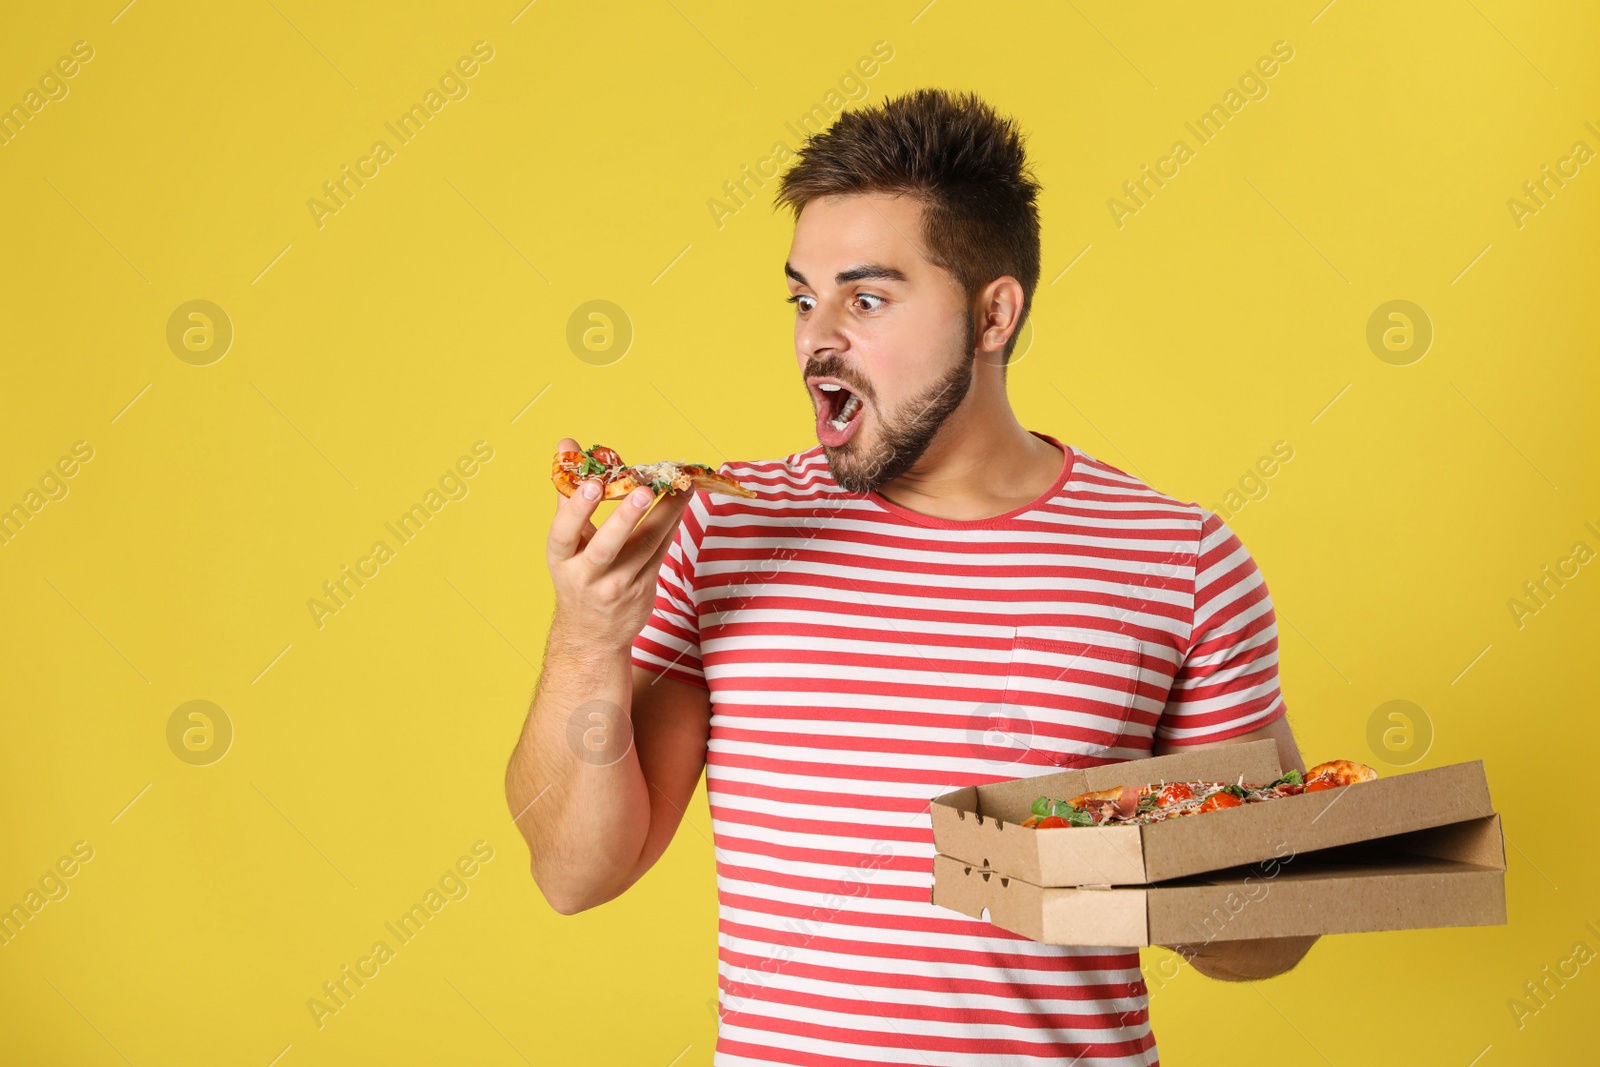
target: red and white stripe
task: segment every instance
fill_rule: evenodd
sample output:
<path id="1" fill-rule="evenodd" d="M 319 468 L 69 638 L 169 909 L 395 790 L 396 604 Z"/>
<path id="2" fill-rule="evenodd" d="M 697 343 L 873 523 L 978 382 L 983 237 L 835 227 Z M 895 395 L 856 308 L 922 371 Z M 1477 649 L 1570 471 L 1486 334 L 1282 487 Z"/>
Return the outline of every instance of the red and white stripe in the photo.
<path id="1" fill-rule="evenodd" d="M 1156 739 L 1175 745 L 1219 740 L 1262 727 L 1282 715 L 1275 618 L 1264 581 L 1244 546 L 1214 513 L 1173 499 L 1069 445 L 1058 481 L 1032 505 L 988 521 L 950 521 L 913 513 L 875 494 L 847 494 L 835 484 L 819 446 L 778 461 L 724 464 L 722 470 L 761 493 L 757 500 L 696 493 L 661 569 L 655 613 L 633 645 L 633 663 L 709 689 L 712 711 L 707 770 L 719 893 L 719 1067 L 760 1064 L 996 1065 L 1050 1060 L 1085 1067 L 1143 1067 L 1158 1062 L 1136 948 L 1045 946 L 929 903 L 933 846 L 927 801 L 954 788 L 1148 756 Z"/>

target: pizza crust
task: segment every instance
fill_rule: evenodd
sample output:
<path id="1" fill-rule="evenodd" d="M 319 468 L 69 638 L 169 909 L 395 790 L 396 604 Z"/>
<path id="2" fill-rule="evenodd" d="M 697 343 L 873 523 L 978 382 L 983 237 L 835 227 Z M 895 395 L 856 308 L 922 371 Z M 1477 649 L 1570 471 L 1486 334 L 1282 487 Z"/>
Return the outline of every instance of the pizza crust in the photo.
<path id="1" fill-rule="evenodd" d="M 1339 759 L 1324 762 L 1308 769 L 1304 776 L 1305 783 L 1320 779 L 1328 781 L 1337 786 L 1341 786 L 1374 780 L 1377 778 L 1377 772 L 1369 766 L 1348 760 Z"/>

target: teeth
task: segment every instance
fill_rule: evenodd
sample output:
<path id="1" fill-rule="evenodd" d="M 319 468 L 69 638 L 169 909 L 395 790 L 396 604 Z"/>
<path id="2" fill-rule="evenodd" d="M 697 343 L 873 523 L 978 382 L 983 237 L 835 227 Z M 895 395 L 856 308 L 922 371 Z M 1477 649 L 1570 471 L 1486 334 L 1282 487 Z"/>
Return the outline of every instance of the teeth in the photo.
<path id="1" fill-rule="evenodd" d="M 840 390 L 841 386 L 829 383 L 823 383 L 818 386 L 823 392 L 836 392 Z"/>
<path id="2" fill-rule="evenodd" d="M 860 405 L 859 397 L 852 394 L 846 402 L 840 412 L 830 423 L 836 430 L 844 430 Z"/>

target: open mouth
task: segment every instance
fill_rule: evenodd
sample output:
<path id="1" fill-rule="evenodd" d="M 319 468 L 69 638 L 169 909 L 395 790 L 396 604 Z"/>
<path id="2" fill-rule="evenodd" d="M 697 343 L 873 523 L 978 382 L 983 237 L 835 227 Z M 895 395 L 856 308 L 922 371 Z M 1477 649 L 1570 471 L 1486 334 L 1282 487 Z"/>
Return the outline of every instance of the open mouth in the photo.
<path id="1" fill-rule="evenodd" d="M 859 396 L 839 385 L 833 384 L 823 384 L 818 387 L 828 399 L 831 415 L 828 421 L 834 429 L 842 431 L 860 409 L 861 403 Z"/>
<path id="2" fill-rule="evenodd" d="M 861 397 L 837 380 L 823 379 L 810 382 L 816 402 L 818 439 L 825 445 L 836 447 L 842 445 L 854 434 L 864 407 Z"/>

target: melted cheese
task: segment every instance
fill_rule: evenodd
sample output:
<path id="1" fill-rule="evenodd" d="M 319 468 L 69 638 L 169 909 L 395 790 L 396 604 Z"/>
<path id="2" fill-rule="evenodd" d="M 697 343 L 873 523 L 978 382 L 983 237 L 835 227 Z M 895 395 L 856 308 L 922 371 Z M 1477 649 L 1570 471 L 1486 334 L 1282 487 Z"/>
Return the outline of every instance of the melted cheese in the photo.
<path id="1" fill-rule="evenodd" d="M 632 466 L 625 464 L 604 464 L 600 476 L 607 485 L 626 475 L 633 475 L 635 479 L 645 484 L 659 480 L 674 481 L 682 472 L 683 468 L 691 465 L 684 461 L 662 461 L 656 463 Z M 596 475 L 584 475 L 585 463 L 580 461 L 569 461 L 564 464 L 565 469 L 573 473 L 580 480 Z"/>
<path id="2" fill-rule="evenodd" d="M 633 468 L 637 478 L 647 484 L 658 480 L 675 481 L 689 464 L 683 461 L 661 461 L 655 463 L 639 465 Z"/>

